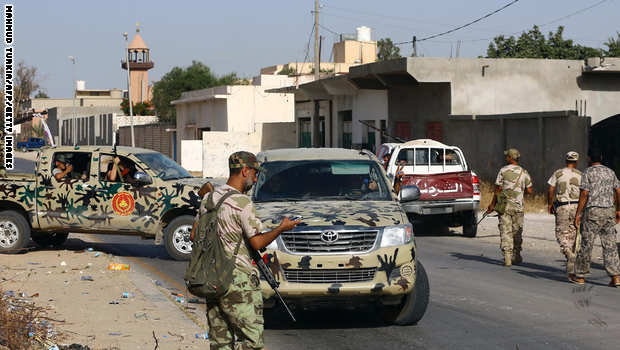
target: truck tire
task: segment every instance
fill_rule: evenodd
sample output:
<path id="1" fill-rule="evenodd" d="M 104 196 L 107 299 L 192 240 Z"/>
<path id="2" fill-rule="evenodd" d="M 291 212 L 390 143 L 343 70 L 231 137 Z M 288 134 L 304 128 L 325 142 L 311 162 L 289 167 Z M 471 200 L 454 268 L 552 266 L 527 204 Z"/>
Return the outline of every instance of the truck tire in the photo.
<path id="1" fill-rule="evenodd" d="M 463 224 L 463 235 L 466 237 L 472 238 L 476 237 L 477 233 L 477 221 L 478 219 L 475 211 L 470 211 L 472 212 L 469 212 L 464 215 Z"/>
<path id="2" fill-rule="evenodd" d="M 0 252 L 13 252 L 27 246 L 30 240 L 31 229 L 29 224 L 23 215 L 18 212 L 11 210 L 7 210 L 5 211 L 0 211 Z"/>
<path id="3" fill-rule="evenodd" d="M 192 243 L 190 240 L 190 234 L 194 221 L 194 217 L 190 215 L 183 215 L 174 219 L 168 224 L 164 230 L 164 241 L 166 250 L 169 256 L 175 260 L 183 261 L 190 259 L 192 247 Z"/>
<path id="4" fill-rule="evenodd" d="M 51 233 L 47 232 L 33 232 L 31 235 L 32 240 L 39 246 L 42 247 L 55 246 L 53 247 L 61 246 L 67 239 L 69 233 L 61 233 L 55 232 Z"/>
<path id="5" fill-rule="evenodd" d="M 430 295 L 430 290 L 428 277 L 421 262 L 417 261 L 416 264 L 416 279 L 414 288 L 404 299 L 401 305 L 393 307 L 387 307 L 384 317 L 388 323 L 404 326 L 417 324 L 422 318 L 428 306 Z"/>

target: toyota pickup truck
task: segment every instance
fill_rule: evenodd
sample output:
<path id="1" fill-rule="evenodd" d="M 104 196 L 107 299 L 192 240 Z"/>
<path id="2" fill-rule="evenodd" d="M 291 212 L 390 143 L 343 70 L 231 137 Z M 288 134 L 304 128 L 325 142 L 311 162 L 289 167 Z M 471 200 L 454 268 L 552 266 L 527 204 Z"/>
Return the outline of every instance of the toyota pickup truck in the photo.
<path id="1" fill-rule="evenodd" d="M 429 301 L 429 287 L 427 275 L 417 255 L 413 229 L 401 205 L 415 200 L 420 196 L 416 186 L 404 187 L 400 193 L 400 202 L 375 155 L 369 152 L 340 149 L 288 149 L 264 151 L 257 156 L 265 171 L 260 173 L 252 198 L 266 232 L 278 225 L 282 217 L 301 216 L 301 223 L 291 231 L 284 232 L 266 248 L 263 258 L 280 285 L 278 289 L 287 303 L 303 309 L 327 305 L 353 307 L 378 305 L 385 321 L 401 325 L 415 324 L 423 317 Z M 264 280 L 260 282 L 266 309 L 275 306 L 274 292 Z"/>
<path id="2" fill-rule="evenodd" d="M 33 173 L 0 173 L 0 252 L 18 251 L 29 244 L 30 239 L 42 246 L 63 244 L 70 232 L 100 234 L 138 235 L 146 239 L 154 239 L 158 245 L 163 239 L 168 254 L 174 259 L 187 260 L 192 250 L 189 234 L 201 200 L 197 192 L 206 180 L 192 177 L 188 172 L 166 156 L 151 150 L 127 147 L 95 146 L 63 147 L 43 147 L 38 152 Z M 119 173 L 115 181 L 111 181 L 108 175 L 116 156 L 124 165 L 126 174 Z M 61 172 L 64 177 L 57 179 L 54 175 L 56 167 L 70 170 Z"/>
<path id="3" fill-rule="evenodd" d="M 477 214 L 480 204 L 480 185 L 478 176 L 468 166 L 463 153 L 458 147 L 448 145 L 429 139 L 420 139 L 398 144 L 393 143 L 381 145 L 377 153 L 378 159 L 383 159 L 384 155 L 389 154 L 390 158 L 387 167 L 388 176 L 392 182 L 396 180 L 396 173 L 399 167 L 403 174 L 401 181 L 402 185 L 416 185 L 420 190 L 421 196 L 419 201 L 403 203 L 403 208 L 413 221 L 432 221 L 446 223 L 450 226 L 462 226 L 464 236 L 475 237 L 477 233 Z"/>

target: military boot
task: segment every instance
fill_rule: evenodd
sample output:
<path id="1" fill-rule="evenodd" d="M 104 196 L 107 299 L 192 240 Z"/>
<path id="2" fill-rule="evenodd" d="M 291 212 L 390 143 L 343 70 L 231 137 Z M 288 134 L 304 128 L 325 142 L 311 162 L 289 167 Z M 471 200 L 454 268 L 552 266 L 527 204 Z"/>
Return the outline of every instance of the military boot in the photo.
<path id="1" fill-rule="evenodd" d="M 504 253 L 504 266 L 510 267 L 511 265 L 512 267 L 512 251 L 510 250 L 505 250 Z"/>
<path id="2" fill-rule="evenodd" d="M 522 256 L 521 258 L 520 250 L 515 250 L 512 259 L 512 264 L 517 265 L 521 264 L 523 261 Z"/>

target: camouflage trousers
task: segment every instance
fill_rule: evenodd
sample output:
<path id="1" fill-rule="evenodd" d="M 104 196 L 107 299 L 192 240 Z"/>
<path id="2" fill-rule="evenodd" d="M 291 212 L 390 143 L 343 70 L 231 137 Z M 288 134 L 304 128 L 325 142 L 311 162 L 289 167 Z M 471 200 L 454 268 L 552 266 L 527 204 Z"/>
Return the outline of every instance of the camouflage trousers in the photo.
<path id="1" fill-rule="evenodd" d="M 233 273 L 233 283 L 225 295 L 215 302 L 208 302 L 206 314 L 209 328 L 210 349 L 228 349 L 232 350 L 243 349 L 260 349 L 264 348 L 263 337 L 264 324 L 263 313 L 263 301 L 258 278 L 255 273 L 251 274 L 235 269 Z"/>
<path id="2" fill-rule="evenodd" d="M 620 275 L 620 260 L 618 254 L 618 248 L 616 244 L 615 215 L 615 210 L 613 207 L 607 208 L 594 207 L 586 209 L 584 215 L 581 227 L 581 245 L 577 255 L 576 266 L 576 275 L 584 278 L 584 274 L 589 270 L 591 259 L 591 255 L 594 241 L 597 235 L 599 235 L 603 251 L 604 266 L 609 276 L 616 276 Z"/>
<path id="3" fill-rule="evenodd" d="M 523 219 L 525 214 L 521 211 L 507 210 L 503 214 L 499 216 L 499 226 L 498 224 L 500 235 L 500 248 L 503 252 L 510 251 L 521 251 L 522 245 Z"/>
<path id="4" fill-rule="evenodd" d="M 574 222 L 577 208 L 577 204 L 568 204 L 556 208 L 555 221 L 555 232 L 556 238 L 562 252 L 565 256 L 567 260 L 567 273 L 574 273 L 575 244 L 577 231 Z"/>

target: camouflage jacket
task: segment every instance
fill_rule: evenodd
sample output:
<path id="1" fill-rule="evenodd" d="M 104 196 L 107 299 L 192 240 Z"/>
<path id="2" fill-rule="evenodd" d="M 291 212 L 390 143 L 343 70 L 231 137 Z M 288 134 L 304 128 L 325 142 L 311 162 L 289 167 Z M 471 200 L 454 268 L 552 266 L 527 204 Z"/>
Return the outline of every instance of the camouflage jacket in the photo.
<path id="1" fill-rule="evenodd" d="M 218 233 L 224 244 L 226 251 L 232 256 L 239 240 L 242 240 L 236 259 L 236 265 L 238 269 L 250 273 L 253 271 L 248 244 L 244 238 L 250 239 L 261 232 L 263 228 L 261 221 L 257 217 L 256 210 L 250 198 L 246 195 L 238 193 L 232 195 L 225 200 L 220 209 L 218 215 Z M 235 189 L 228 185 L 223 185 L 216 188 L 209 204 L 210 195 L 206 195 L 202 201 L 200 207 L 199 215 L 205 214 L 208 206 L 214 207 L 222 196 L 228 192 Z"/>
<path id="2" fill-rule="evenodd" d="M 582 175 L 580 189 L 585 190 L 589 192 L 586 208 L 593 207 L 599 207 L 606 208 L 614 206 L 614 192 L 616 188 L 620 188 L 620 182 L 612 169 L 602 165 L 596 165 L 586 168 Z"/>
<path id="3" fill-rule="evenodd" d="M 532 186 L 531 178 L 529 174 L 525 169 L 518 165 L 509 164 L 500 169 L 495 184 L 502 187 L 502 191 L 506 194 L 508 198 L 506 208 L 508 210 L 523 211 L 523 200 L 524 190 Z"/>
<path id="4" fill-rule="evenodd" d="M 569 202 L 578 201 L 579 197 L 579 185 L 580 187 L 582 173 L 578 169 L 567 167 L 556 170 L 549 179 L 547 183 L 551 186 L 555 187 L 555 202 Z"/>

